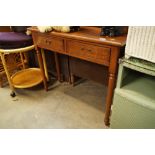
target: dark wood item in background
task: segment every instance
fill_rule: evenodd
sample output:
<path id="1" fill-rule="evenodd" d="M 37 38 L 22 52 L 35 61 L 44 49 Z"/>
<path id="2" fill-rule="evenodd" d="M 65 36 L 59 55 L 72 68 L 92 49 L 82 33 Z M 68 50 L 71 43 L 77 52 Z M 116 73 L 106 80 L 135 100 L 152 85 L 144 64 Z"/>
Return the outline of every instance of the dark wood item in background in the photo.
<path id="1" fill-rule="evenodd" d="M 108 37 L 120 36 L 126 33 L 127 33 L 128 29 L 128 27 L 126 26 L 102 26 L 101 29 L 100 35 L 103 36 L 110 36 Z"/>
<path id="2" fill-rule="evenodd" d="M 10 26 L 0 26 L 0 32 L 10 32 L 11 31 Z"/>
<path id="3" fill-rule="evenodd" d="M 106 99 L 106 105 L 105 118 L 104 120 L 106 125 L 109 125 L 109 120 L 111 109 L 111 105 L 113 97 L 113 93 L 115 86 L 117 74 L 118 60 L 121 54 L 121 49 L 124 48 L 126 41 L 126 35 L 114 37 L 101 37 L 100 35 L 100 31 L 101 29 L 97 27 L 80 27 L 80 31 L 67 33 L 55 32 L 54 31 L 47 33 L 40 33 L 37 28 L 38 27 L 33 27 L 28 29 L 31 30 L 34 43 L 36 47 L 43 48 L 55 52 L 55 58 L 56 62 L 58 79 L 61 79 L 61 73 L 59 61 L 58 54 L 62 54 L 70 57 L 69 58 L 70 73 L 72 76 L 71 80 L 73 81 L 74 79 L 74 74 L 77 75 L 83 76 L 87 78 L 88 74 L 85 71 L 89 63 L 90 66 L 92 62 L 94 64 L 97 66 L 102 66 L 104 67 L 103 71 L 103 75 L 105 75 L 105 81 L 107 81 L 108 85 L 108 87 Z M 75 65 L 76 63 L 80 66 L 81 64 L 81 68 L 83 70 L 78 73 L 78 69 Z M 80 60 L 84 61 L 82 63 L 78 60 Z M 95 76 L 94 74 L 94 78 L 95 80 Z M 84 63 L 83 67 L 82 66 Z"/>

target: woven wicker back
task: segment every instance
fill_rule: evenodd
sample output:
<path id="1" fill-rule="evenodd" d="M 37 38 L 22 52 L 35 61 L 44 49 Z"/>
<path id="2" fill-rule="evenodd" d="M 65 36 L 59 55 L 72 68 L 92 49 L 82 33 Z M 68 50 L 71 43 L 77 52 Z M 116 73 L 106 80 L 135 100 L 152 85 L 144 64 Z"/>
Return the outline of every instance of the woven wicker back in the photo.
<path id="1" fill-rule="evenodd" d="M 18 70 L 24 67 L 23 64 L 24 63 L 26 67 L 28 64 L 28 59 L 26 54 L 28 53 L 21 53 L 23 54 L 19 53 L 13 53 L 15 54 L 11 54 L 5 55 L 5 58 L 9 72 L 12 73 L 15 71 L 13 70 Z M 0 58 L 0 85 L 1 85 L 6 81 L 5 74 L 4 68 L 2 64 L 1 57 Z"/>
<path id="2" fill-rule="evenodd" d="M 131 56 L 153 62 L 155 63 L 155 26 L 130 26 L 129 29 L 128 33 L 126 46 L 125 53 L 125 57 L 127 58 Z"/>

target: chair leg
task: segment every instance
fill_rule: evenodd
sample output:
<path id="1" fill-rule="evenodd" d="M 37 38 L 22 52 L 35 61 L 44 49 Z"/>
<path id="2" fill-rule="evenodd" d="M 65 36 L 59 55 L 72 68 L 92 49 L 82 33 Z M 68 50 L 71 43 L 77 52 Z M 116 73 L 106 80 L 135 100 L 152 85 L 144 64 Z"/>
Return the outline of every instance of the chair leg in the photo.
<path id="1" fill-rule="evenodd" d="M 6 63 L 4 54 L 0 53 L 1 58 L 4 69 L 5 72 L 9 83 L 10 88 L 12 91 L 12 93 L 10 94 L 13 98 L 15 93 L 15 92 L 11 79 L 9 72 L 7 68 L 7 64 Z M 14 95 L 11 95 L 12 94 Z"/>
<path id="2" fill-rule="evenodd" d="M 23 53 L 20 52 L 20 56 L 23 68 L 23 69 L 27 69 L 26 68 L 24 60 Z"/>

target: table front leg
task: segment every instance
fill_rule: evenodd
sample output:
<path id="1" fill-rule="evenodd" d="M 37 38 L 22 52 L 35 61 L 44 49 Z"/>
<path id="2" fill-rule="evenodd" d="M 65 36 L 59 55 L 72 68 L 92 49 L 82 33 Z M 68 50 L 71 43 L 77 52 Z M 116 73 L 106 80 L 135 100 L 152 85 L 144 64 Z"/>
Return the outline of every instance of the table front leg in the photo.
<path id="1" fill-rule="evenodd" d="M 112 47 L 111 50 L 111 55 L 110 60 L 109 71 L 108 86 L 107 94 L 106 99 L 105 115 L 104 121 L 106 126 L 110 125 L 110 121 L 111 107 L 113 98 L 114 90 L 116 83 L 116 77 L 118 65 L 118 60 L 120 53 L 120 48 L 118 47 Z"/>
<path id="2" fill-rule="evenodd" d="M 43 48 L 41 48 L 41 52 L 43 61 L 43 64 L 45 72 L 46 77 L 48 82 L 49 82 L 49 79 L 47 65 L 45 56 L 45 52 Z"/>
<path id="3" fill-rule="evenodd" d="M 46 91 L 48 90 L 46 78 L 44 68 L 43 61 L 42 57 L 41 52 L 38 48 L 36 48 L 37 56 L 40 68 L 41 72 L 41 73 L 43 80 L 44 87 Z"/>
<path id="4" fill-rule="evenodd" d="M 104 121 L 106 126 L 107 124 L 107 126 L 111 124 L 109 123 L 110 121 L 111 107 L 113 96 L 115 85 L 115 80 L 116 82 L 115 75 L 113 74 L 109 74 L 108 88 L 107 92 L 106 103 L 105 116 Z"/>

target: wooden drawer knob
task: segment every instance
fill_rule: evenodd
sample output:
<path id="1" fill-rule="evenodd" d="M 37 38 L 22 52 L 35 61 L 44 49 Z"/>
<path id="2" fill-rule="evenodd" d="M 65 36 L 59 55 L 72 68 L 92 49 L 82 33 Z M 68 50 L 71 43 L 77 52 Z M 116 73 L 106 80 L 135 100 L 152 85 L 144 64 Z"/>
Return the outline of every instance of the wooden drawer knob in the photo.
<path id="1" fill-rule="evenodd" d="M 46 42 L 45 40 L 46 44 L 49 44 L 50 46 L 51 42 L 50 40 L 46 40 Z"/>
<path id="2" fill-rule="evenodd" d="M 92 51 L 91 49 L 87 49 L 83 47 L 81 49 L 82 51 L 85 50 L 89 52 L 93 52 Z"/>

